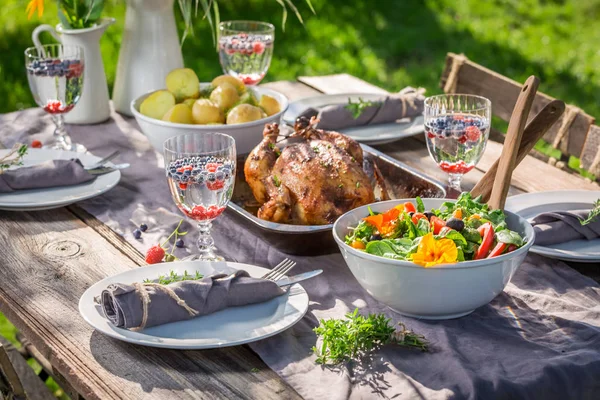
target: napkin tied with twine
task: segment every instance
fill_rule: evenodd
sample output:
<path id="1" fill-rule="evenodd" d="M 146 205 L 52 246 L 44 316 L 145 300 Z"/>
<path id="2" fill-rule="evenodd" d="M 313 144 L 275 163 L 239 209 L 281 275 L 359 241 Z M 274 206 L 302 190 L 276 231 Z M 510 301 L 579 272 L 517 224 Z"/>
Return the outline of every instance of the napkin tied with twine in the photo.
<path id="1" fill-rule="evenodd" d="M 585 219 L 591 210 L 575 210 L 571 211 L 559 211 L 542 213 L 534 218 L 532 222 L 536 236 L 534 244 L 542 246 L 562 243 L 574 240 L 584 239 L 591 240 L 596 238 L 600 238 L 600 218 L 586 225 L 582 225 L 580 221 Z"/>
<path id="2" fill-rule="evenodd" d="M 70 160 L 49 160 L 30 167 L 23 167 L 5 172 L 0 175 L 0 193 L 7 193 L 19 190 L 47 188 L 63 186 L 69 186 L 84 183 L 92 180 L 96 177 L 88 173 L 78 159 Z"/>
<path id="3" fill-rule="evenodd" d="M 112 324 L 118 327 L 137 331 L 154 326 L 193 318 L 197 316 L 210 314 L 228 307 L 240 306 L 264 302 L 285 293 L 274 281 L 250 277 L 246 271 L 239 270 L 231 274 L 219 274 L 196 280 L 181 281 L 165 285 L 155 283 L 111 284 L 101 293 L 100 302 L 105 315 Z"/>

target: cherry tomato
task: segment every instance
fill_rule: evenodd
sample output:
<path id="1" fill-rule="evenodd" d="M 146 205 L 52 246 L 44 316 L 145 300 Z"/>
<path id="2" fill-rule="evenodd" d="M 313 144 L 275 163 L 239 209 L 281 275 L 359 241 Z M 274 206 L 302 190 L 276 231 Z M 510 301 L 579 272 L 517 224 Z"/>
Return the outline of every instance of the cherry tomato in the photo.
<path id="1" fill-rule="evenodd" d="M 406 202 L 405 204 L 404 202 L 405 212 L 409 213 L 412 212 L 416 212 L 416 208 L 415 207 L 412 203 L 408 202 Z"/>
<path id="2" fill-rule="evenodd" d="M 415 213 L 412 218 L 412 222 L 416 225 L 420 219 L 427 219 L 427 217 L 422 213 Z"/>
<path id="3" fill-rule="evenodd" d="M 433 232 L 435 235 L 439 234 L 442 228 L 445 227 L 445 221 L 442 219 L 434 215 L 430 218 L 430 222 L 433 227 Z"/>
<path id="4" fill-rule="evenodd" d="M 480 227 L 479 226 L 478 231 L 483 237 L 482 242 L 477 251 L 474 258 L 476 260 L 485 258 L 490 250 L 490 248 L 493 242 L 494 236 L 494 230 L 491 223 L 487 222 Z"/>
<path id="5" fill-rule="evenodd" d="M 488 256 L 486 257 L 489 258 L 490 258 L 498 256 L 502 254 L 506 248 L 508 244 L 499 242 L 492 250 Z"/>
<path id="6" fill-rule="evenodd" d="M 519 247 L 515 246 L 517 245 L 511 244 L 508 246 L 507 253 L 508 253 L 513 251 L 517 249 Z"/>

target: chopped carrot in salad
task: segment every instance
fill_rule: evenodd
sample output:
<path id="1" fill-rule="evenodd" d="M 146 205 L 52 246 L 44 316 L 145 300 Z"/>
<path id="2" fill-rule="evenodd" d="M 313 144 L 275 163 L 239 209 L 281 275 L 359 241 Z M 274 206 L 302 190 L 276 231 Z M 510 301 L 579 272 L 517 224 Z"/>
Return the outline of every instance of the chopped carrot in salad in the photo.
<path id="1" fill-rule="evenodd" d="M 524 240 L 519 233 L 509 230 L 505 221 L 505 214 L 500 210 L 489 210 L 487 204 L 481 203 L 480 198 L 473 199 L 469 193 L 462 193 L 456 202 L 445 202 L 440 209 L 426 210 L 420 197 L 416 199 L 416 204 L 409 202 L 398 205 L 383 213 L 375 213 L 369 207 L 369 213 L 345 238 L 346 243 L 358 250 L 383 257 L 414 262 L 425 267 L 494 257 L 514 251 L 524 245 Z"/>

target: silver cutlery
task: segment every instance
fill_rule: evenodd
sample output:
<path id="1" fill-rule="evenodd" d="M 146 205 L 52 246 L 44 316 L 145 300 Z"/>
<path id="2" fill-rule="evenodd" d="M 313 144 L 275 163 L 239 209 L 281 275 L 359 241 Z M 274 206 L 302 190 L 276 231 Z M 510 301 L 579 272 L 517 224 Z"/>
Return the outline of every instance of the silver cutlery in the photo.
<path id="1" fill-rule="evenodd" d="M 100 167 L 109 162 L 115 158 L 120 155 L 120 152 L 121 151 L 117 150 L 90 166 L 86 167 L 86 170 L 91 169 L 95 169 Z"/>
<path id="2" fill-rule="evenodd" d="M 121 163 L 123 164 L 119 164 L 108 166 L 103 166 L 92 168 L 87 168 L 85 169 L 89 174 L 94 175 L 101 175 L 109 173 L 118 170 L 125 169 L 130 167 L 130 163 Z"/>
<path id="3" fill-rule="evenodd" d="M 296 262 L 286 258 L 276 266 L 270 271 L 260 278 L 263 279 L 267 279 L 272 281 L 276 281 L 284 277 L 286 273 L 290 271 L 296 264 Z"/>
<path id="4" fill-rule="evenodd" d="M 318 269 L 290 277 L 284 277 L 276 281 L 277 285 L 281 287 L 292 285 L 299 282 L 312 278 L 321 274 L 324 270 Z"/>

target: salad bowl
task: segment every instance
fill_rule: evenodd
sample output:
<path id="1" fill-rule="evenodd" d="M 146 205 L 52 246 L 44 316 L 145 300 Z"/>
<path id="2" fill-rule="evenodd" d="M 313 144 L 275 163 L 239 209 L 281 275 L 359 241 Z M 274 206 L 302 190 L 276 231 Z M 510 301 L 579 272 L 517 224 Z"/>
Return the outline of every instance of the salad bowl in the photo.
<path id="1" fill-rule="evenodd" d="M 534 241 L 534 232 L 532 226 L 523 218 L 505 210 L 507 228 L 516 232 L 524 239 L 525 243 L 514 251 L 491 258 L 446 264 L 441 264 L 426 268 L 412 262 L 383 257 L 365 252 L 346 244 L 345 237 L 370 211 L 382 213 L 398 205 L 415 199 L 385 201 L 361 207 L 350 211 L 340 217 L 333 226 L 333 236 L 349 268 L 362 287 L 373 297 L 400 314 L 416 318 L 440 320 L 462 317 L 485 305 L 501 293 L 523 261 Z M 449 199 L 422 199 L 426 210 L 439 209 Z"/>

